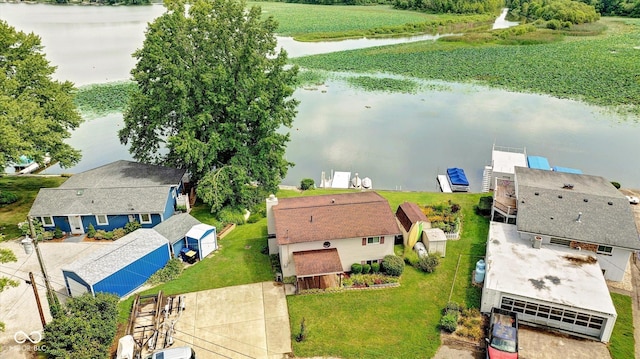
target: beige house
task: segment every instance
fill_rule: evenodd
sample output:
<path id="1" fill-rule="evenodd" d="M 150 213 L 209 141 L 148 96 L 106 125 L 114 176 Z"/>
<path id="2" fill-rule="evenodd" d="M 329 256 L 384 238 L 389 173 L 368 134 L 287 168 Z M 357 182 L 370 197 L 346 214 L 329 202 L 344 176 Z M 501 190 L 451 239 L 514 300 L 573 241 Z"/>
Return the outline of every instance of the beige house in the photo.
<path id="1" fill-rule="evenodd" d="M 374 192 L 355 192 L 351 193 L 278 199 L 272 195 L 267 200 L 267 211 L 270 254 L 279 254 L 283 277 L 296 276 L 300 288 L 324 288 L 332 286 L 342 273 L 350 271 L 351 265 L 355 263 L 365 264 L 380 263 L 384 257 L 393 253 L 395 237 L 401 234 L 393 213 L 386 199 Z"/>

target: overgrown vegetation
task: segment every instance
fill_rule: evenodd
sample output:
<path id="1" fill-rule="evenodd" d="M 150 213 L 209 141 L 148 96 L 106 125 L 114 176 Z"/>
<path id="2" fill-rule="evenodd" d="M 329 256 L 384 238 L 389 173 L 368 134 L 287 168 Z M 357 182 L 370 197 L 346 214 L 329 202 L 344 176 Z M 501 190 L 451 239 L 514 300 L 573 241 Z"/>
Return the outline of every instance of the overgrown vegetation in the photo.
<path id="1" fill-rule="evenodd" d="M 43 350 L 47 355 L 57 358 L 68 358 L 87 359 L 104 358 L 110 347 L 116 333 L 117 305 L 119 298 L 113 294 L 97 293 L 94 298 L 89 292 L 81 296 L 69 299 L 59 315 L 54 315 L 54 319 L 44 327 L 44 337 L 47 345 L 42 345 Z"/>
<path id="2" fill-rule="evenodd" d="M 96 118 L 111 113 L 124 111 L 131 95 L 136 91 L 136 83 L 129 81 L 125 82 L 115 82 L 89 85 L 80 87 L 77 92 L 75 98 L 75 103 L 77 107 L 82 113 L 85 118 Z"/>
<path id="3" fill-rule="evenodd" d="M 400 257 L 393 255 L 388 255 L 383 258 L 381 267 L 384 272 L 391 276 L 395 276 L 397 277 L 401 276 L 404 270 L 404 261 Z"/>
<path id="4" fill-rule="evenodd" d="M 14 193 L 9 191 L 0 190 L 0 205 L 4 205 L 13 203 L 17 201 L 18 200 L 18 196 Z"/>
<path id="5" fill-rule="evenodd" d="M 346 77 L 346 82 L 356 88 L 361 88 L 367 91 L 383 91 L 388 92 L 411 93 L 416 93 L 420 86 L 418 82 L 408 79 L 399 79 L 384 77 L 356 76 L 354 77 Z"/>
<path id="6" fill-rule="evenodd" d="M 500 45 L 496 42 L 487 42 L 484 36 L 479 44 L 472 41 L 473 37 L 458 39 L 451 37 L 452 41 L 428 41 L 296 58 L 291 60 L 302 67 L 330 71 L 369 73 L 390 73 L 418 78 L 456 82 L 472 82 L 517 91 L 549 94 L 554 97 L 581 100 L 597 106 L 612 107 L 622 113 L 636 117 L 640 115 L 640 89 L 635 74 L 640 73 L 640 61 L 638 61 L 637 37 L 640 32 L 640 21 L 627 19 L 624 24 L 614 19 L 602 19 L 602 23 L 609 26 L 609 31 L 603 35 L 586 37 L 572 36 L 571 40 L 557 41 L 559 35 L 549 30 L 538 30 L 513 37 L 509 41 L 515 44 L 535 43 L 540 45 L 526 46 Z M 575 26 L 570 31 L 579 34 L 581 27 Z"/>
<path id="7" fill-rule="evenodd" d="M 166 265 L 155 273 L 148 279 L 147 284 L 152 285 L 168 282 L 175 279 L 179 277 L 183 270 L 184 266 L 183 262 L 178 258 L 173 258 L 168 261 Z"/>
<path id="8" fill-rule="evenodd" d="M 512 14 L 516 17 L 523 17 L 533 21 L 538 19 L 542 19 L 546 21 L 555 20 L 561 22 L 568 22 L 572 24 L 578 24 L 594 22 L 600 19 L 600 15 L 593 6 L 581 1 L 565 0 L 507 0 L 507 4 Z"/>
<path id="9" fill-rule="evenodd" d="M 432 228 L 437 228 L 441 229 L 445 232 L 453 233 L 458 231 L 461 219 L 460 205 L 449 200 L 448 202 L 438 203 L 424 206 L 420 206 L 422 211 L 430 222 Z"/>
<path id="10" fill-rule="evenodd" d="M 415 0 L 395 0 L 394 4 L 396 8 L 400 9 L 422 11 L 431 13 L 435 13 L 480 14 L 486 14 L 484 13 L 494 14 L 499 13 L 501 8 L 504 7 L 504 0 L 477 0 L 473 1 L 457 0 L 433 0 L 429 1 Z"/>

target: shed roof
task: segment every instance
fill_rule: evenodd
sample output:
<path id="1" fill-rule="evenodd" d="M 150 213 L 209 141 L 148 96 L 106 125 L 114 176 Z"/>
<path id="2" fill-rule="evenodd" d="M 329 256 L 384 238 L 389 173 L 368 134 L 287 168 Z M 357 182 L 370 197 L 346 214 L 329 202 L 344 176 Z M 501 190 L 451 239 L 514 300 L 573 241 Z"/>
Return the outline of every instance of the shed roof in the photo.
<path id="1" fill-rule="evenodd" d="M 164 237 L 168 239 L 170 243 L 173 243 L 184 238 L 187 233 L 195 226 L 201 224 L 201 222 L 189 214 L 185 213 L 180 213 L 172 216 L 154 227 L 153 229 Z"/>
<path id="2" fill-rule="evenodd" d="M 289 198 L 280 199 L 278 204 L 273 207 L 276 229 L 276 236 L 279 244 L 284 244 L 375 236 L 394 235 L 399 235 L 400 233 L 397 223 L 386 199 L 374 192 L 355 192 L 351 193 Z"/>
<path id="3" fill-rule="evenodd" d="M 486 261 L 485 288 L 511 294 L 574 307 L 581 308 L 603 313 L 616 314 L 607 285 L 598 263 L 578 263 L 568 257 L 586 257 L 575 250 L 556 246 L 552 248 L 545 246 L 539 249 L 533 248 L 530 242 L 520 238 L 515 225 L 497 222 L 490 222 L 489 237 L 487 243 Z"/>
<path id="4" fill-rule="evenodd" d="M 436 242 L 447 241 L 447 238 L 443 230 L 438 228 L 430 228 L 426 229 L 423 229 L 423 233 L 426 235 L 429 242 Z"/>
<path id="5" fill-rule="evenodd" d="M 152 229 L 139 229 L 113 242 L 105 245 L 98 250 L 68 265 L 63 271 L 75 272 L 79 276 L 88 284 L 93 285 L 97 283 L 162 246 L 168 246 L 167 239 Z"/>
<path id="6" fill-rule="evenodd" d="M 212 226 L 207 224 L 199 223 L 191 228 L 187 233 L 186 236 L 190 238 L 198 239 L 202 239 L 205 234 L 206 233 L 211 230 L 216 228 Z"/>
<path id="7" fill-rule="evenodd" d="M 597 176 L 575 174 L 516 167 L 516 178 L 518 209 L 517 227 L 519 231 L 591 243 L 607 245 L 631 249 L 640 249 L 640 243 L 633 213 L 626 197 L 604 178 Z"/>
<path id="8" fill-rule="evenodd" d="M 322 275 L 340 273 L 344 272 L 338 252 L 336 248 L 331 248 L 329 249 L 312 250 L 308 251 L 294 252 L 293 256 L 297 277 L 304 277 Z"/>
<path id="9" fill-rule="evenodd" d="M 425 214 L 422 212 L 417 204 L 410 202 L 405 202 L 400 204 L 396 212 L 396 216 L 403 227 L 408 232 L 413 224 L 419 221 L 429 222 Z"/>

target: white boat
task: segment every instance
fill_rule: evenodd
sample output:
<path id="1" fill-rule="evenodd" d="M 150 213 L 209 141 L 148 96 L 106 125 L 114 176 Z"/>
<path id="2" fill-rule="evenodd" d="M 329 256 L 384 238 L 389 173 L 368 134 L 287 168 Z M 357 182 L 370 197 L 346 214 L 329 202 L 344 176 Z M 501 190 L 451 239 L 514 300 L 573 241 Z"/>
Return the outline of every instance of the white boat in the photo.
<path id="1" fill-rule="evenodd" d="M 330 178 L 326 178 L 326 174 L 322 170 L 321 177 L 318 188 L 323 188 L 348 189 L 350 188 L 355 189 L 372 189 L 372 182 L 370 178 L 366 177 L 362 179 L 360 178 L 358 173 L 355 173 L 354 177 L 351 177 L 351 172 L 335 171 L 332 170 Z"/>
<path id="2" fill-rule="evenodd" d="M 34 172 L 40 168 L 40 164 L 30 159 L 25 156 L 20 156 L 20 163 L 13 165 L 14 169 L 17 174 L 28 174 Z M 45 167 L 50 163 L 51 159 L 49 156 L 44 156 L 44 163 Z"/>

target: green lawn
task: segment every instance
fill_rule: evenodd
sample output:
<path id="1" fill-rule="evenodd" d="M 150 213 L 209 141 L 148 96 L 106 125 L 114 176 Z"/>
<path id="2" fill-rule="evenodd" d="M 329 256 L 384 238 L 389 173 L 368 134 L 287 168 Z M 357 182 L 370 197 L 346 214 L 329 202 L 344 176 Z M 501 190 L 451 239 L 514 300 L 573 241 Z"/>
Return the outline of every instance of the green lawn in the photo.
<path id="1" fill-rule="evenodd" d="M 23 235 L 17 226 L 17 223 L 26 221 L 28 213 L 37 195 L 40 188 L 57 187 L 67 179 L 59 176 L 51 177 L 15 176 L 0 176 L 0 189 L 4 191 L 8 191 L 12 192 L 18 196 L 18 201 L 12 204 L 6 205 L 0 205 L 0 233 L 4 234 L 6 240 L 15 239 Z"/>
<path id="2" fill-rule="evenodd" d="M 634 358 L 634 352 L 635 346 L 633 320 L 632 309 L 632 298 L 621 294 L 611 293 L 611 296 L 618 315 L 614 329 L 610 341 L 609 349 L 613 359 L 621 359 Z"/>

